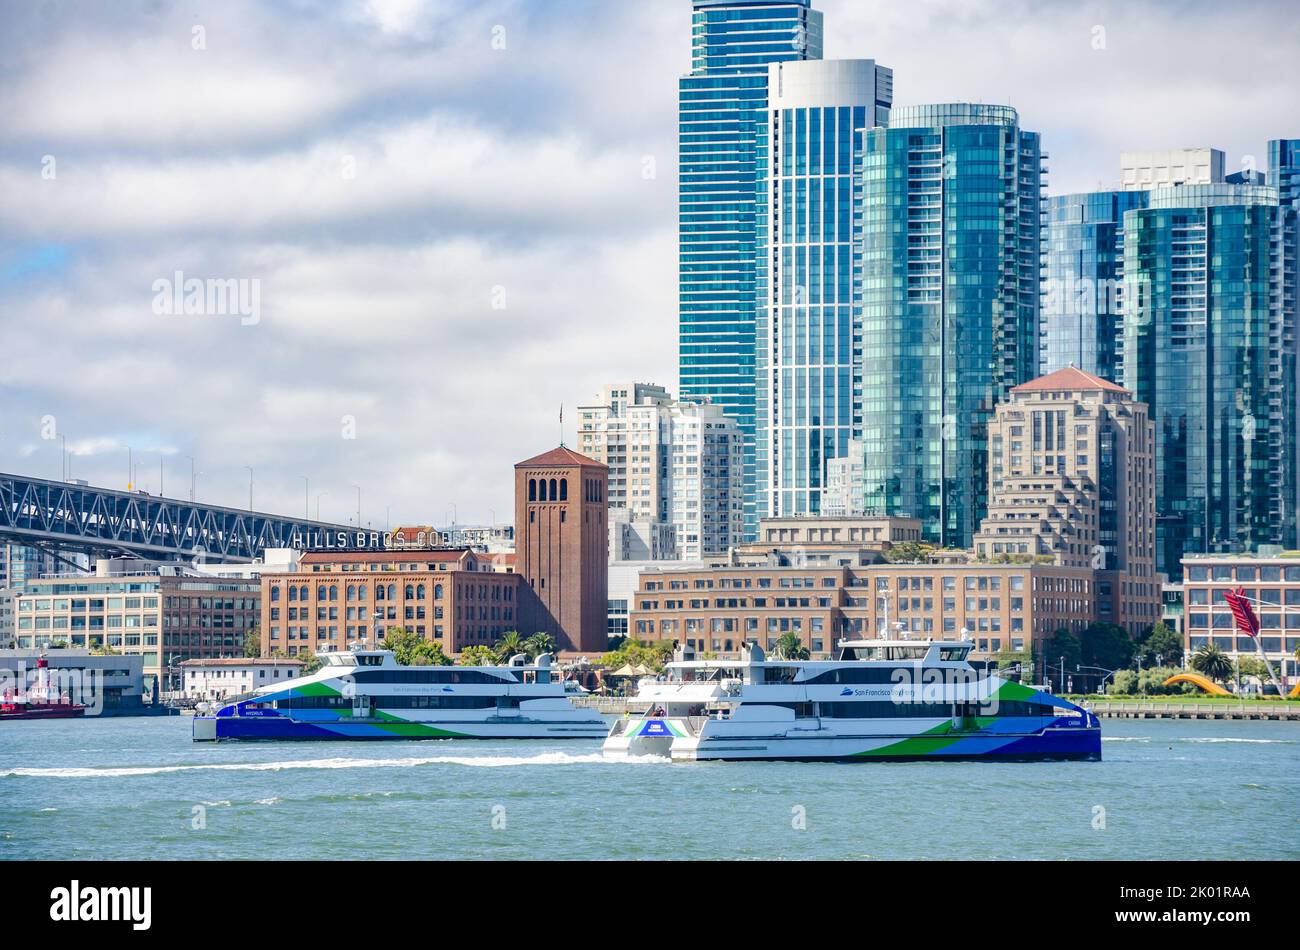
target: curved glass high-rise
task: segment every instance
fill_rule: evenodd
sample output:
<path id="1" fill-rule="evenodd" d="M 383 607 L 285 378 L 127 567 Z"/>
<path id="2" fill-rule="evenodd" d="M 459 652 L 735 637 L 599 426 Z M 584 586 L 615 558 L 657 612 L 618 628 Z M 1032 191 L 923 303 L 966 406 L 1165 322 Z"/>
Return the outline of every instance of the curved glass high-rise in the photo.
<path id="1" fill-rule="evenodd" d="M 1139 400 L 1148 403 L 1157 438 L 1157 568 L 1175 577 L 1181 576 L 1180 558 L 1187 552 L 1245 552 L 1265 543 L 1296 547 L 1297 460 L 1295 311 L 1286 294 L 1296 272 L 1296 212 L 1280 203 L 1276 187 L 1223 183 L 1158 189 L 1150 193 L 1149 207 L 1125 215 L 1125 378 Z"/>
<path id="2" fill-rule="evenodd" d="M 864 134 L 861 161 L 861 211 L 862 433 L 865 455 L 865 507 L 869 514 L 921 517 L 927 539 L 968 548 L 987 504 L 987 427 L 994 407 L 1013 387 L 1038 375 L 1041 202 L 1045 175 L 1039 134 L 1021 130 L 1016 109 L 1006 106 L 957 103 L 893 109 L 887 126 Z"/>
<path id="3" fill-rule="evenodd" d="M 854 161 L 864 129 L 885 123 L 892 94 L 892 71 L 869 60 L 831 60 L 774 64 L 769 71 L 769 121 L 771 145 L 766 175 L 770 228 L 760 252 L 756 361 L 756 466 L 760 517 L 820 515 L 828 460 L 844 457 L 861 426 L 860 361 L 863 335 L 853 313 L 853 255 L 856 239 L 852 209 Z"/>
<path id="4" fill-rule="evenodd" d="M 768 74 L 769 63 L 822 58 L 822 15 L 805 0 L 693 0 L 691 71 L 679 80 L 679 355 L 680 397 L 688 401 L 707 398 L 737 420 L 746 439 L 746 524 L 750 535 L 756 528 L 754 500 L 755 324 L 758 249 L 765 224 L 766 204 L 760 197 L 759 175 L 766 162 Z"/>

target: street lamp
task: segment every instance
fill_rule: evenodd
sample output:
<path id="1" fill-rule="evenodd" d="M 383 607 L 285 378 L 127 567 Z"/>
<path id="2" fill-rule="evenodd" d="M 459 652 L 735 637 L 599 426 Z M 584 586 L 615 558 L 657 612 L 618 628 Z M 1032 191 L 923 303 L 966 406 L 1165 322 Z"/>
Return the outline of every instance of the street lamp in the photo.
<path id="1" fill-rule="evenodd" d="M 356 523 L 357 531 L 361 532 L 361 486 L 354 484 L 350 487 L 356 488 L 357 498 L 357 510 Z"/>
<path id="2" fill-rule="evenodd" d="M 309 481 L 308 476 L 304 475 L 302 477 L 304 484 L 304 519 L 310 518 L 309 497 Z"/>
<path id="3" fill-rule="evenodd" d="M 245 466 L 245 467 L 249 474 L 249 510 L 252 511 L 254 506 L 253 503 L 253 498 L 254 474 L 251 466 Z"/>

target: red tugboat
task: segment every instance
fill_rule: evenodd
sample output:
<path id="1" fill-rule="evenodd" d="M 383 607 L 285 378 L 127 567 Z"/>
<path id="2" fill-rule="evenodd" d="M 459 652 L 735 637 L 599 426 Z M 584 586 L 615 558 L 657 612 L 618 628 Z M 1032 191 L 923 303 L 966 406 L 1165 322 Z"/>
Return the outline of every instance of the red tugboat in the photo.
<path id="1" fill-rule="evenodd" d="M 71 702 L 68 694 L 58 694 L 46 657 L 38 657 L 36 680 L 27 690 L 25 695 L 21 694 L 15 696 L 12 689 L 6 689 L 0 701 L 0 720 L 77 718 L 84 716 L 85 706 Z"/>

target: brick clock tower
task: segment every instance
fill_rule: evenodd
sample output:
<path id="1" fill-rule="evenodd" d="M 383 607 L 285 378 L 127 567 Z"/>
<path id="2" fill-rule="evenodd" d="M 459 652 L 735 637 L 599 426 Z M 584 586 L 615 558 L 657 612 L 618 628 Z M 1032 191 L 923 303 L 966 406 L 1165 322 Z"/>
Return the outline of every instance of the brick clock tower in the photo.
<path id="1" fill-rule="evenodd" d="M 525 637 L 540 631 L 552 635 L 559 651 L 601 654 L 607 650 L 608 545 L 607 522 L 607 466 L 562 446 L 515 465 L 515 526 L 516 570 L 522 577 L 519 607 L 520 633 Z"/>

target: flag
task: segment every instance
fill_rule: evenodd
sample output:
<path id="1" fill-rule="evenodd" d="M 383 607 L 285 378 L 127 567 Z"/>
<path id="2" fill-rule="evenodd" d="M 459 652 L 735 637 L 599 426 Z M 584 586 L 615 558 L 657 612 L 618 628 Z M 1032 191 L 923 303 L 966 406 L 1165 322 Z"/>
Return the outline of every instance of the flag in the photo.
<path id="1" fill-rule="evenodd" d="M 1232 612 L 1237 629 L 1253 637 L 1258 637 L 1260 628 L 1259 621 L 1249 601 L 1246 597 L 1243 588 L 1239 588 L 1235 591 L 1230 591 L 1225 594 L 1225 598 Z"/>

